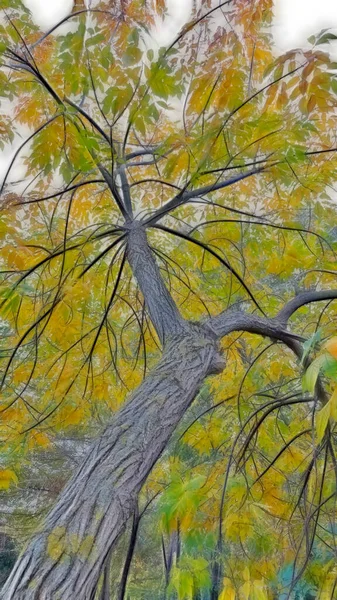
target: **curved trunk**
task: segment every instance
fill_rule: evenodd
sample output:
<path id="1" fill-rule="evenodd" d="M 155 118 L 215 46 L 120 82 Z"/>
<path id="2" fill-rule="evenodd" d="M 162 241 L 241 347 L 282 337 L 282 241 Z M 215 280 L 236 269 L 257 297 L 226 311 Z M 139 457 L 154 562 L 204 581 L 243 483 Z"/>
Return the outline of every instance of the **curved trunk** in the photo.
<path id="1" fill-rule="evenodd" d="M 19 559 L 0 595 L 1 600 L 93 600 L 102 570 L 111 550 L 137 505 L 137 496 L 147 476 L 167 445 L 171 435 L 208 375 L 222 370 L 225 363 L 218 350 L 218 338 L 211 328 L 184 321 L 164 284 L 152 252 L 148 245 L 145 231 L 139 223 L 129 224 L 127 258 L 143 294 L 151 320 L 164 347 L 162 359 L 113 419 L 99 439 L 94 442 L 82 466 L 65 487 L 58 501 Z"/>
<path id="2" fill-rule="evenodd" d="M 162 359 L 116 416 L 100 438 L 94 443 L 83 465 L 66 486 L 53 510 L 48 515 L 42 531 L 35 535 L 17 563 L 0 596 L 4 600 L 90 600 L 95 589 L 106 558 L 135 508 L 139 491 L 147 476 L 165 448 L 172 433 L 195 396 L 207 375 L 222 368 L 223 364 L 218 352 L 215 338 L 210 331 L 191 325 L 189 334 L 174 336 L 168 340 Z"/>

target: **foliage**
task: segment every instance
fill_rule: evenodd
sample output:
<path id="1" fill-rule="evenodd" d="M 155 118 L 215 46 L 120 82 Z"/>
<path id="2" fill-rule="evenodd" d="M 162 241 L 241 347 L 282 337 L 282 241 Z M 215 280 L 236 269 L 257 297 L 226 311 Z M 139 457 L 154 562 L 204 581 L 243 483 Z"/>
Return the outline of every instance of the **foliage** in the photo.
<path id="1" fill-rule="evenodd" d="M 158 48 L 150 35 L 157 18 L 165 19 L 165 2 L 99 1 L 89 13 L 78 3 L 67 25 L 42 36 L 19 0 L 5 2 L 0 38 L 3 68 L 0 73 L 1 118 L 0 130 L 3 146 L 24 137 L 4 180 L 1 219 L 1 456 L 0 487 L 9 495 L 17 485 L 28 488 L 27 468 L 53 454 L 55 443 L 93 437 L 139 383 L 160 354 L 159 342 L 125 257 L 127 215 L 119 201 L 129 182 L 129 207 L 148 227 L 148 237 L 172 296 L 186 319 L 196 320 L 238 303 L 274 316 L 299 289 L 328 289 L 335 281 L 336 240 L 334 190 L 336 163 L 335 119 L 337 82 L 329 56 L 316 46 L 335 38 L 324 30 L 312 40 L 312 50 L 297 49 L 275 59 L 270 32 L 272 0 L 225 2 L 220 6 L 207 0 L 168 48 Z M 207 383 L 141 492 L 140 507 L 147 505 L 128 584 L 132 598 L 158 598 L 165 588 L 169 597 L 181 600 L 210 597 L 215 567 L 220 560 L 223 572 L 220 600 L 287 598 L 312 589 L 322 599 L 333 597 L 337 579 L 335 563 L 336 441 L 337 418 L 335 308 L 328 300 L 321 309 L 314 304 L 301 309 L 290 325 L 305 343 L 302 367 L 286 346 L 251 334 L 233 333 L 222 342 L 227 368 Z M 53 532 L 48 548 L 54 557 L 63 550 L 63 532 Z M 315 391 L 321 377 L 331 399 L 318 406 Z M 17 163 L 24 169 L 24 186 L 15 186 Z M 325 344 L 314 360 L 318 327 Z"/>

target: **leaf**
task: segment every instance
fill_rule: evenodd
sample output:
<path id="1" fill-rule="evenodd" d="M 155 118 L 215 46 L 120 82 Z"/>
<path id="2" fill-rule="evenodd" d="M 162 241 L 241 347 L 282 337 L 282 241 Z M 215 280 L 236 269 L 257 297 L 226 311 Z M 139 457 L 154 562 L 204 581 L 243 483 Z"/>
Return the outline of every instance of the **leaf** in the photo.
<path id="1" fill-rule="evenodd" d="M 336 387 L 329 401 L 330 405 L 330 415 L 332 419 L 336 422 L 337 422 L 337 387 Z"/>
<path id="2" fill-rule="evenodd" d="M 142 53 L 140 49 L 134 46 L 129 46 L 123 56 L 123 63 L 125 66 L 129 66 L 137 64 L 141 60 L 142 56 Z"/>
<path id="3" fill-rule="evenodd" d="M 318 38 L 317 42 L 316 40 L 316 45 L 320 45 L 323 44 L 328 43 L 331 41 L 337 40 L 337 36 L 335 34 L 329 33 L 325 33 L 325 34 Z"/>
<path id="4" fill-rule="evenodd" d="M 223 580 L 223 587 L 221 593 L 219 597 L 219 600 L 236 600 L 236 592 L 234 587 L 230 579 L 226 577 Z"/>
<path id="5" fill-rule="evenodd" d="M 181 569 L 174 565 L 170 579 L 169 590 L 176 591 L 179 600 L 193 600 L 193 596 L 194 586 L 193 576 L 191 572 Z"/>
<path id="6" fill-rule="evenodd" d="M 263 580 L 253 580 L 250 595 L 250 600 L 268 600 L 268 596 L 267 592 L 266 587 Z"/>
<path id="7" fill-rule="evenodd" d="M 306 371 L 302 379 L 303 390 L 312 393 L 314 393 L 317 380 L 320 372 L 324 365 L 327 361 L 326 355 L 321 355 L 314 360 L 310 365 Z"/>
<path id="8" fill-rule="evenodd" d="M 304 342 L 302 348 L 303 348 L 303 352 L 301 362 L 302 366 L 304 363 L 306 358 L 312 349 L 314 349 L 316 345 L 320 342 L 321 338 L 321 331 L 319 328 L 314 334 L 314 335 Z"/>
<path id="9" fill-rule="evenodd" d="M 15 472 L 9 469 L 1 469 L 0 472 L 0 489 L 5 490 L 9 490 L 9 488 L 13 485 L 17 485 L 18 483 L 18 478 Z"/>
<path id="10" fill-rule="evenodd" d="M 330 354 L 326 354 L 326 361 L 323 366 L 323 372 L 325 376 L 336 381 L 337 381 L 337 359 L 333 358 Z"/>
<path id="11" fill-rule="evenodd" d="M 168 530 L 175 525 L 177 519 L 179 519 L 180 524 L 183 529 L 188 525 L 200 501 L 201 493 L 201 489 L 205 481 L 204 476 L 197 476 L 184 482 L 178 480 L 173 482 L 162 496 L 161 501 L 161 505 L 166 527 Z"/>
<path id="12" fill-rule="evenodd" d="M 209 564 L 206 559 L 201 556 L 197 558 L 192 558 L 188 556 L 186 558 L 186 566 L 192 571 L 194 582 L 195 587 L 199 589 L 205 589 L 209 587 L 210 583 L 210 573 Z"/>
<path id="13" fill-rule="evenodd" d="M 307 109 L 308 113 L 311 113 L 315 107 L 317 102 L 316 103 L 316 98 L 314 94 L 312 94 L 309 99 L 307 103 Z"/>
<path id="14" fill-rule="evenodd" d="M 242 597 L 242 600 L 250 600 L 251 583 L 248 579 L 240 588 L 239 590 L 239 594 L 240 600 Z"/>
<path id="15" fill-rule="evenodd" d="M 337 336 L 332 338 L 330 338 L 326 343 L 325 341 L 324 347 L 336 360 L 337 358 Z"/>
<path id="16" fill-rule="evenodd" d="M 331 408 L 331 404 L 330 401 L 324 405 L 322 409 L 317 412 L 315 418 L 315 426 L 317 438 L 317 443 L 319 443 L 323 438 L 329 421 Z"/>
<path id="17" fill-rule="evenodd" d="M 33 431 L 31 437 L 30 435 L 29 443 L 29 447 L 33 449 L 38 448 L 46 448 L 50 447 L 51 441 L 50 443 L 50 438 L 43 432 L 35 432 Z"/>

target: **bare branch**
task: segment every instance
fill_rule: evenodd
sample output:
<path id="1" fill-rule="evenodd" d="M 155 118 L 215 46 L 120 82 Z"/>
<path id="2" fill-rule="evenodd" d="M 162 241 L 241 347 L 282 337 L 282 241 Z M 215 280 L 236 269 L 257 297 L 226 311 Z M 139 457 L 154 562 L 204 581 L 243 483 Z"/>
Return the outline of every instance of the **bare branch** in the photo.
<path id="1" fill-rule="evenodd" d="M 241 173 L 238 175 L 224 181 L 218 181 L 212 184 L 193 190 L 182 190 L 178 195 L 173 198 L 146 220 L 145 223 L 147 225 L 155 223 L 165 215 L 176 208 L 186 203 L 190 200 L 197 197 L 202 196 L 217 190 L 223 189 L 254 175 L 260 173 L 265 170 L 265 166 L 260 168 L 254 169 L 245 173 Z"/>
<path id="2" fill-rule="evenodd" d="M 283 323 L 287 323 L 289 319 L 297 310 L 303 306 L 311 303 L 320 301 L 336 299 L 337 297 L 337 289 L 331 289 L 333 290 L 311 291 L 306 291 L 299 294 L 285 305 L 281 310 L 276 317 L 279 322 Z"/>
<path id="3" fill-rule="evenodd" d="M 293 334 L 285 329 L 285 324 L 277 319 L 262 317 L 233 309 L 229 309 L 218 315 L 207 320 L 205 323 L 219 338 L 221 338 L 235 331 L 243 331 L 256 334 L 278 340 L 288 344 L 291 340 L 304 341 L 303 337 Z"/>

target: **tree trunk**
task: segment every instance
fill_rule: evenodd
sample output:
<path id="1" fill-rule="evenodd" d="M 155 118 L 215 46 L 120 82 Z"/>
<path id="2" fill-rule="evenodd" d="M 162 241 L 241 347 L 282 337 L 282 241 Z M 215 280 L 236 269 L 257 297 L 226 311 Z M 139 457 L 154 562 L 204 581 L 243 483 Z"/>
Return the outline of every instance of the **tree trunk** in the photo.
<path id="1" fill-rule="evenodd" d="M 164 348 L 162 359 L 116 415 L 101 437 L 94 442 L 83 464 L 64 489 L 56 505 L 17 562 L 0 595 L 0 600 L 92 600 L 103 568 L 111 550 L 137 505 L 137 496 L 148 475 L 165 448 L 174 430 L 208 375 L 221 372 L 225 362 L 218 349 L 218 341 L 232 331 L 248 331 L 283 341 L 296 353 L 297 337 L 286 331 L 287 320 L 300 306 L 315 301 L 337 297 L 337 290 L 326 292 L 309 292 L 288 303 L 277 317 L 270 319 L 230 309 L 202 324 L 195 324 L 184 321 L 164 284 L 153 255 L 147 243 L 146 233 L 141 223 L 134 222 L 125 226 L 128 231 L 127 259 L 143 294 L 149 315 Z"/>
<path id="2" fill-rule="evenodd" d="M 161 360 L 115 417 L 102 436 L 93 445 L 83 465 L 66 486 L 57 503 L 48 516 L 42 530 L 35 535 L 17 563 L 0 596 L 4 600 L 86 600 L 90 600 L 110 550 L 123 530 L 128 519 L 136 508 L 137 496 L 147 476 L 167 445 L 171 435 L 205 379 L 211 373 L 218 372 L 223 366 L 223 361 L 219 355 L 216 339 L 208 329 L 195 325 L 190 325 L 188 334 L 174 336 L 168 340 Z"/>

